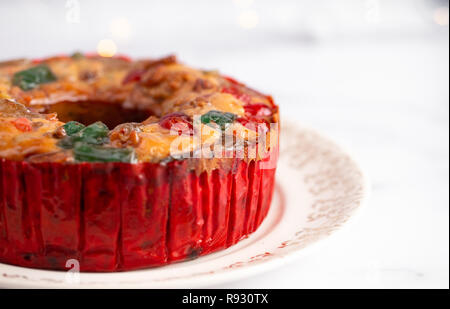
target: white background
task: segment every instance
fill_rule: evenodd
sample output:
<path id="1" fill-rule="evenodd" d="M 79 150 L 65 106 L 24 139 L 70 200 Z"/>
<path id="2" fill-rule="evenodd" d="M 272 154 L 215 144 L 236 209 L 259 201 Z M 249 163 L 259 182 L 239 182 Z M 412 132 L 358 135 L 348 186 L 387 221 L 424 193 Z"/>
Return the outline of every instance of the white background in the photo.
<path id="1" fill-rule="evenodd" d="M 100 40 L 109 38 L 115 42 L 118 52 L 137 57 L 156 57 L 175 52 L 182 61 L 194 66 L 219 70 L 273 95 L 280 106 L 283 117 L 293 119 L 318 129 L 353 151 L 368 173 L 372 183 L 372 194 L 369 204 L 356 224 L 318 250 L 274 271 L 229 284 L 210 287 L 227 288 L 366 288 L 449 288 L 449 54 L 448 1 L 403 0 L 399 1 L 377 0 L 268 1 L 263 0 L 191 1 L 54 1 L 0 1 L 0 60 L 23 57 L 38 57 L 76 51 L 95 51 Z"/>

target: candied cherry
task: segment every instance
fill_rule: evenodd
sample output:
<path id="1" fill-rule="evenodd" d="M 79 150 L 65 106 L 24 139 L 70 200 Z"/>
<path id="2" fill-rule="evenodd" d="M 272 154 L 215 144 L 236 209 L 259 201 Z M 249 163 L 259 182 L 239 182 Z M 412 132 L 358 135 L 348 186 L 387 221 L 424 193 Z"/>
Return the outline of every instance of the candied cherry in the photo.
<path id="1" fill-rule="evenodd" d="M 135 71 L 130 71 L 125 77 L 122 82 L 123 85 L 125 85 L 132 82 L 139 82 L 142 78 L 142 77 L 145 72 L 145 70 L 133 70 Z"/>
<path id="2" fill-rule="evenodd" d="M 24 132 L 28 132 L 32 131 L 32 126 L 31 121 L 26 118 L 18 118 L 13 121 L 12 122 L 16 128 L 20 131 Z"/>
<path id="3" fill-rule="evenodd" d="M 193 126 L 190 119 L 186 114 L 179 112 L 175 112 L 164 116 L 163 116 L 159 122 L 160 126 L 169 130 L 173 130 L 171 129 L 177 130 L 179 135 L 184 134 L 187 130 L 191 135 L 193 131 Z"/>
<path id="4" fill-rule="evenodd" d="M 237 119 L 237 123 L 238 122 L 248 129 L 254 130 L 258 130 L 260 126 L 261 126 L 265 133 L 269 131 L 269 122 L 266 120 L 259 117 L 252 116 L 248 116 L 246 117 L 242 117 Z"/>
<path id="5" fill-rule="evenodd" d="M 251 104 L 251 96 L 250 96 L 247 94 L 241 92 L 238 88 L 234 87 L 230 87 L 226 88 L 223 88 L 221 92 L 223 93 L 227 93 L 232 95 L 236 98 L 242 101 L 247 104 Z"/>
<path id="6" fill-rule="evenodd" d="M 256 103 L 258 104 L 249 104 L 244 106 L 245 112 L 253 116 L 267 117 L 272 115 L 272 111 L 269 106 L 266 105 L 261 103 Z"/>

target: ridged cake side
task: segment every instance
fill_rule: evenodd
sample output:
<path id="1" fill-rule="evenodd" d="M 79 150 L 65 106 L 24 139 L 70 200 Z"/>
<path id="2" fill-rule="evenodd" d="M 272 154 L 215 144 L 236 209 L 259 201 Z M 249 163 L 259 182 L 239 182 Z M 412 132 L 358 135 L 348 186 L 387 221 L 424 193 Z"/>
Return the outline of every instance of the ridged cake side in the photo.
<path id="1" fill-rule="evenodd" d="M 0 160 L 0 262 L 21 266 L 46 269 L 65 270 L 68 259 L 78 259 L 82 271 L 111 272 L 137 269 L 164 265 L 172 262 L 192 259 L 231 246 L 258 228 L 268 212 L 274 187 L 275 168 L 265 169 L 263 164 L 272 158 L 268 157 L 264 160 L 247 162 L 241 159 L 232 159 L 231 169 L 217 169 L 199 174 L 189 168 L 187 160 L 170 162 L 166 165 L 150 163 L 131 164 L 121 163 L 90 163 L 78 164 L 34 163 Z"/>

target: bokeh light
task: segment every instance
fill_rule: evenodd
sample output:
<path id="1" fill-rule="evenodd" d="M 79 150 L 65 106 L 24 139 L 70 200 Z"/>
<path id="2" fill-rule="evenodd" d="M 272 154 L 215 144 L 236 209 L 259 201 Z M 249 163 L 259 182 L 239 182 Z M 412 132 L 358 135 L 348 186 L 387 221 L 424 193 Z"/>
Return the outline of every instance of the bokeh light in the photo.
<path id="1" fill-rule="evenodd" d="M 100 40 L 97 46 L 97 52 L 100 56 L 105 57 L 112 57 L 116 54 L 117 50 L 117 47 L 114 41 L 110 39 L 104 39 Z"/>
<path id="2" fill-rule="evenodd" d="M 242 28 L 249 29 L 255 28 L 258 24 L 259 22 L 259 18 L 258 14 L 254 11 L 245 11 L 240 14 L 238 19 L 238 23 Z"/>
<path id="3" fill-rule="evenodd" d="M 121 17 L 120 18 L 116 18 L 112 20 L 109 26 L 109 30 L 113 38 L 123 39 L 127 39 L 131 36 L 132 28 L 127 18 Z"/>
<path id="4" fill-rule="evenodd" d="M 449 8 L 447 7 L 441 7 L 435 10 L 433 18 L 434 20 L 438 25 L 445 26 L 449 25 Z"/>

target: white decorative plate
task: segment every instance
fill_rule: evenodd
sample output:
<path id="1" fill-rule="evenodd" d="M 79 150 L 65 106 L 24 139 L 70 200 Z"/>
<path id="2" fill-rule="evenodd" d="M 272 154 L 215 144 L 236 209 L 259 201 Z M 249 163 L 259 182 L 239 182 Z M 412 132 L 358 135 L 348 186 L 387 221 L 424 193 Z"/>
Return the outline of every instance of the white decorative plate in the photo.
<path id="1" fill-rule="evenodd" d="M 305 252 L 305 249 L 327 237 L 348 221 L 362 205 L 366 199 L 368 187 L 365 177 L 355 161 L 337 145 L 310 129 L 303 128 L 291 123 L 282 125 L 281 147 L 276 190 L 269 214 L 258 230 L 248 238 L 226 250 L 190 261 L 152 269 L 118 273 L 79 273 L 56 271 L 37 270 L 0 264 L 0 287 L 15 288 L 173 288 L 190 288 L 205 287 L 235 280 L 271 269 Z"/>

